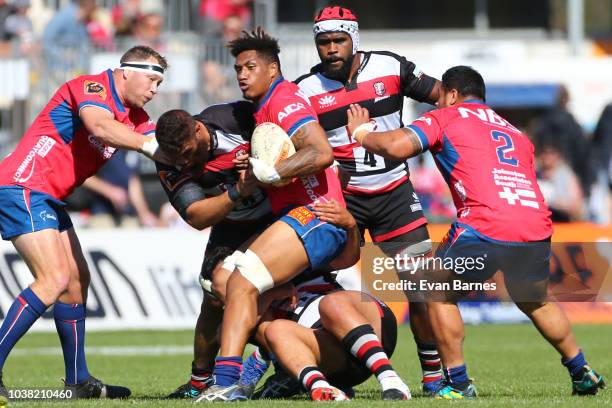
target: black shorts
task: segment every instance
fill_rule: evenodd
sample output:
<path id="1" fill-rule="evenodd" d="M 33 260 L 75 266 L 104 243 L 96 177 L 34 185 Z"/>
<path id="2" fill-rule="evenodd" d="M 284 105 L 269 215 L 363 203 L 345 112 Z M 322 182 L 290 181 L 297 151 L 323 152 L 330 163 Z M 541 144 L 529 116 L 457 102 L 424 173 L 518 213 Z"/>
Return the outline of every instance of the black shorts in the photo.
<path id="1" fill-rule="evenodd" d="M 349 362 L 348 366 L 345 370 L 327 376 L 330 383 L 337 387 L 342 388 L 352 387 L 360 384 L 366 381 L 372 374 L 366 366 L 355 357 L 349 354 L 348 357 Z M 390 359 L 393 354 L 397 341 L 397 321 L 391 309 L 383 302 L 373 298 L 379 309 L 381 317 L 381 342 L 384 350 Z"/>
<path id="2" fill-rule="evenodd" d="M 261 232 L 267 228 L 275 219 L 272 215 L 261 219 L 247 222 L 239 222 L 223 221 L 211 227 L 209 238 L 205 251 L 204 259 L 202 264 L 201 273 L 206 279 L 210 279 L 210 276 L 205 276 L 204 270 L 213 270 L 207 265 L 208 261 L 207 258 L 214 252 L 216 248 L 225 247 L 235 251 L 245 242 L 255 234 Z"/>
<path id="3" fill-rule="evenodd" d="M 368 229 L 374 243 L 383 242 L 407 233 L 427 224 L 420 202 L 410 181 L 408 180 L 388 192 L 376 195 L 345 195 L 346 206 L 355 219 L 363 236 L 364 230 Z"/>

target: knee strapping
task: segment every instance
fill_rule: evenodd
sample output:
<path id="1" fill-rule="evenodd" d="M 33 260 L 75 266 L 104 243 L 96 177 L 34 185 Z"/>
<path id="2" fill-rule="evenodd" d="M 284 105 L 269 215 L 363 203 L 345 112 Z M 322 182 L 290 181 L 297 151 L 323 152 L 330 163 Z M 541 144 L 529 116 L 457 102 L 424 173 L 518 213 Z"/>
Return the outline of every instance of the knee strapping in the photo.
<path id="1" fill-rule="evenodd" d="M 274 282 L 270 273 L 259 257 L 251 250 L 248 249 L 239 255 L 236 261 L 236 266 L 239 270 L 242 276 L 255 286 L 260 294 L 273 287 L 274 287 Z"/>

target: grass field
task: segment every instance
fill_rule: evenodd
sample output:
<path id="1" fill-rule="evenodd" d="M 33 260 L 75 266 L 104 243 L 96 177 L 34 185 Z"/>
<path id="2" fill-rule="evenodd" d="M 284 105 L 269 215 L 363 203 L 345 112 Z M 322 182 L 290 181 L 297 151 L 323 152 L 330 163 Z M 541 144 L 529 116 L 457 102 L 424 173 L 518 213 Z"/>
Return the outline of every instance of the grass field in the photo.
<path id="1" fill-rule="evenodd" d="M 470 376 L 474 378 L 480 397 L 473 401 L 436 401 L 421 396 L 420 389 L 420 370 L 416 359 L 415 346 L 407 326 L 401 327 L 398 347 L 393 357 L 394 366 L 410 385 L 414 395 L 413 401 L 394 403 L 415 406 L 428 406 L 454 404 L 487 407 L 514 406 L 531 407 L 592 406 L 612 406 L 612 390 L 605 390 L 595 397 L 571 397 L 569 378 L 565 369 L 560 365 L 558 356 L 539 336 L 532 326 L 524 325 L 468 326 L 466 334 L 466 355 Z M 54 406 L 111 407 L 137 406 L 168 407 L 190 406 L 190 401 L 172 401 L 161 398 L 187 379 L 191 360 L 189 352 L 192 334 L 188 331 L 125 331 L 88 333 L 87 346 L 92 352 L 88 359 L 90 372 L 106 381 L 131 387 L 133 394 L 132 399 L 125 401 L 33 402 L 9 403 L 10 406 L 31 406 L 50 407 Z M 10 387 L 60 387 L 63 374 L 63 361 L 60 353 L 54 354 L 52 348 L 60 346 L 55 334 L 32 333 L 23 338 L 7 362 L 4 372 L 5 384 Z M 574 328 L 589 362 L 609 379 L 612 374 L 612 326 L 581 325 Z M 350 406 L 369 407 L 388 405 L 379 400 L 377 382 L 370 380 L 357 388 L 357 394 Z M 277 406 L 305 406 L 312 403 L 303 399 L 287 401 L 255 401 L 243 404 L 250 407 Z M 158 351 L 167 349 L 172 354 L 164 354 Z M 126 355 L 116 355 L 123 350 Z"/>

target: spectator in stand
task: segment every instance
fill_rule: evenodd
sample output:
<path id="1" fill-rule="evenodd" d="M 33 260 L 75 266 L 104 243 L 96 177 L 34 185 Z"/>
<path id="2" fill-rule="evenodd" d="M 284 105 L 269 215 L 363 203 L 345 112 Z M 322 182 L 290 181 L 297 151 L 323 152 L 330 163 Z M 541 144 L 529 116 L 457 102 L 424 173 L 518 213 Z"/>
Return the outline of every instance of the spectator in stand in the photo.
<path id="1" fill-rule="evenodd" d="M 592 146 L 592 154 L 593 170 L 596 176 L 597 182 L 596 187 L 591 198 L 591 207 L 595 221 L 602 223 L 610 223 L 612 220 L 612 198 L 611 194 L 612 190 L 612 102 L 605 107 L 598 122 L 593 135 Z"/>
<path id="2" fill-rule="evenodd" d="M 77 45 L 89 45 L 89 35 L 87 29 L 87 23 L 92 20 L 94 14 L 97 8 L 95 0 L 77 0 L 71 2 L 66 6 L 58 11 L 45 29 L 43 35 L 43 42 L 46 47 L 52 47 L 56 44 Z"/>
<path id="3" fill-rule="evenodd" d="M 228 15 L 223 22 L 223 28 L 220 33 L 220 41 L 216 43 L 216 47 L 206 49 L 205 61 L 202 66 L 204 102 L 206 104 L 212 104 L 224 102 L 228 100 L 240 98 L 239 91 L 234 82 L 233 59 L 224 45 L 239 37 L 244 28 L 241 18 L 236 15 Z"/>
<path id="4" fill-rule="evenodd" d="M 146 45 L 161 53 L 166 52 L 166 46 L 165 42 L 162 38 L 163 23 L 163 16 L 158 12 L 149 12 L 149 13 L 142 15 L 137 21 L 134 31 L 134 39 L 136 43 Z"/>
<path id="5" fill-rule="evenodd" d="M 33 45 L 33 36 L 34 38 L 33 24 L 27 15 L 30 5 L 30 0 L 13 0 L 14 13 L 7 16 L 5 23 L 5 39 L 10 40 L 19 39 L 19 49 L 22 54 L 27 54 Z"/>
<path id="6" fill-rule="evenodd" d="M 537 161 L 538 167 L 537 180 L 545 200 L 552 213 L 551 219 L 555 222 L 559 222 L 580 221 L 584 219 L 585 207 L 584 197 L 578 177 L 569 166 L 557 141 L 554 137 L 548 137 L 538 141 L 538 148 Z"/>
<path id="7" fill-rule="evenodd" d="M 249 27 L 251 18 L 251 10 L 250 6 L 251 0 L 200 0 L 200 7 L 199 12 L 201 20 L 202 33 L 207 36 L 218 37 L 223 30 L 223 22 L 230 16 L 236 16 L 240 18 L 243 27 Z"/>
<path id="8" fill-rule="evenodd" d="M 536 129 L 535 136 L 536 144 L 539 139 L 554 137 L 556 146 L 559 146 L 562 156 L 566 158 L 567 162 L 579 179 L 583 191 L 588 195 L 590 191 L 590 187 L 593 181 L 593 177 L 589 161 L 589 144 L 580 126 L 568 109 L 569 95 L 568 91 L 565 86 L 560 86 L 556 106 L 551 109 L 541 117 L 539 125 Z"/>
<path id="9" fill-rule="evenodd" d="M 91 43 L 87 25 L 92 19 L 97 7 L 95 0 L 76 0 L 71 2 L 66 6 L 59 10 L 45 28 L 42 39 L 44 52 L 52 68 L 58 73 L 71 75 L 76 72 L 84 72 L 88 62 L 87 54 Z"/>
<path id="10" fill-rule="evenodd" d="M 111 9 L 112 20 L 116 36 L 122 37 L 123 36 L 132 36 L 134 33 L 134 28 L 137 22 L 143 15 L 141 8 L 141 0 L 121 0 Z"/>
<path id="11" fill-rule="evenodd" d="M 157 225 L 158 219 L 151 211 L 144 195 L 138 169 L 138 155 L 124 150 L 118 150 L 99 172 L 85 181 L 82 185 L 94 193 L 94 199 L 90 206 L 90 212 L 92 216 L 89 223 L 90 227 L 103 227 L 136 226 L 153 227 Z"/>
<path id="12" fill-rule="evenodd" d="M 0 0 L 0 55 L 6 55 L 10 54 L 10 43 L 8 42 L 8 38 L 6 38 L 5 22 L 9 15 L 13 14 L 13 7 L 7 3 L 7 0 Z"/>

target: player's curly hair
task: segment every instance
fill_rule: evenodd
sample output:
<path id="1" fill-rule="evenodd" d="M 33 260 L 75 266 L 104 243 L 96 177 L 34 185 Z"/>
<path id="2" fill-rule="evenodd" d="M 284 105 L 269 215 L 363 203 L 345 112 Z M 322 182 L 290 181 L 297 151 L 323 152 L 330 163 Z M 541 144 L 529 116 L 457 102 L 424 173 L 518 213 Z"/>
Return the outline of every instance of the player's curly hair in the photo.
<path id="1" fill-rule="evenodd" d="M 250 32 L 243 31 L 241 36 L 234 40 L 229 42 L 226 46 L 230 49 L 231 54 L 236 57 L 241 53 L 245 51 L 255 50 L 259 56 L 265 59 L 270 63 L 275 62 L 280 66 L 280 62 L 279 58 L 280 48 L 277 39 L 270 36 L 259 26 Z"/>
<path id="2" fill-rule="evenodd" d="M 184 110 L 176 109 L 168 111 L 161 115 L 156 125 L 156 139 L 161 150 L 170 157 L 175 158 L 179 156 L 183 148 L 184 143 L 192 137 L 195 133 L 195 120 L 189 113 Z"/>

